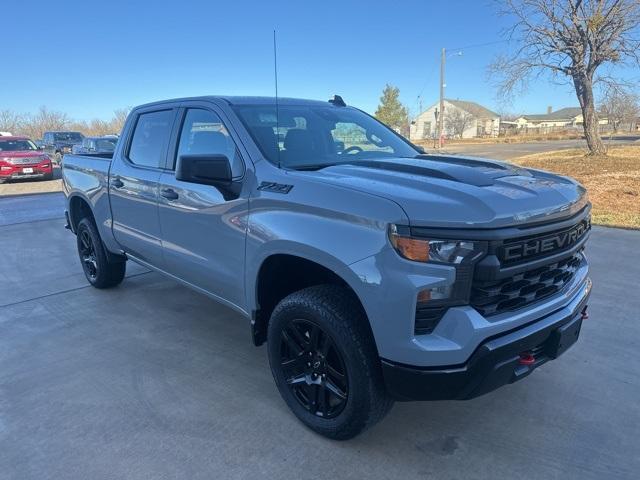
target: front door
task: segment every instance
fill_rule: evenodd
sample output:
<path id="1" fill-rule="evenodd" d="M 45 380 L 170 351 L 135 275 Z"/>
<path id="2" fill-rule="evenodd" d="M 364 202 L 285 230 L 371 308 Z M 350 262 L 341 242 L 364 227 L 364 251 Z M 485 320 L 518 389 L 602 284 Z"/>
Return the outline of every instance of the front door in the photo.
<path id="1" fill-rule="evenodd" d="M 126 252 L 158 268 L 162 268 L 162 250 L 160 240 L 160 226 L 158 214 L 158 182 L 166 161 L 167 150 L 176 114 L 176 109 L 166 109 L 140 112 L 134 122 L 133 132 L 126 143 L 114 156 L 113 165 L 110 172 L 110 199 L 112 212 L 114 237 Z"/>
<path id="2" fill-rule="evenodd" d="M 174 171 L 176 161 L 181 155 L 202 154 L 223 154 L 230 159 L 234 178 L 240 181 L 244 173 L 244 164 L 234 140 L 220 115 L 210 106 L 203 104 L 187 105 L 182 114 L 182 126 L 178 134 L 174 158 L 168 164 L 169 169 L 161 174 L 159 182 L 159 211 L 165 267 L 167 272 L 237 306 L 244 306 L 244 273 L 245 243 L 248 208 L 248 198 L 242 194 L 233 199 L 214 186 L 189 183 L 177 180 Z"/>

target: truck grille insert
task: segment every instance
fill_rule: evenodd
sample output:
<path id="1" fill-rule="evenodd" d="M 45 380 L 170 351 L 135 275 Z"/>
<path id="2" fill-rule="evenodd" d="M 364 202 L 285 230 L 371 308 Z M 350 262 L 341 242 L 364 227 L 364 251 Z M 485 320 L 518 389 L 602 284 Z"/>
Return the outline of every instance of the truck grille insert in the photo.
<path id="1" fill-rule="evenodd" d="M 497 281 L 483 282 L 474 281 L 471 293 L 471 305 L 484 316 L 496 315 L 508 311 L 518 309 L 559 292 L 572 280 L 583 260 L 582 254 L 578 252 L 573 255 L 560 261 L 520 273 L 508 278 Z"/>

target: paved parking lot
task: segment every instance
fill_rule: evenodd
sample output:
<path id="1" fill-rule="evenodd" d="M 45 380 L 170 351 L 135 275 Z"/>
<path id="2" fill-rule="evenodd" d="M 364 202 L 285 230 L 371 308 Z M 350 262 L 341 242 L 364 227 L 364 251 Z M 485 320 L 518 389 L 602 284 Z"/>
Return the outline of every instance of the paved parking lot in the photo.
<path id="1" fill-rule="evenodd" d="M 251 346 L 247 322 L 229 309 L 140 267 L 129 265 L 128 278 L 116 290 L 100 291 L 87 287 L 74 249 L 75 238 L 64 229 L 57 195 L 0 200 L 0 479 L 96 479 L 233 478 L 482 479 L 636 479 L 640 470 L 640 335 L 638 281 L 640 232 L 595 228 L 588 251 L 591 260 L 594 290 L 589 313 L 578 344 L 559 360 L 543 366 L 524 381 L 470 402 L 399 403 L 381 424 L 352 441 L 339 443 L 324 439 L 303 428 L 287 410 L 271 380 L 265 349 Z"/>

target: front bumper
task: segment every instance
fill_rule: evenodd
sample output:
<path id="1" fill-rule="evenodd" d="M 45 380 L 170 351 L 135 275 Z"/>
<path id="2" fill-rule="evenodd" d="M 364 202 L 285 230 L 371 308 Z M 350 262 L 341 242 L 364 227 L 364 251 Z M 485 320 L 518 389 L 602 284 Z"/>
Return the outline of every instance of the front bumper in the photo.
<path id="1" fill-rule="evenodd" d="M 34 173 L 29 174 L 17 173 L 10 175 L 0 175 L 0 179 L 9 180 L 35 179 L 39 179 L 43 178 L 52 174 L 51 172 L 38 172 L 34 171 Z"/>
<path id="2" fill-rule="evenodd" d="M 53 168 L 50 162 L 44 162 L 39 164 L 23 165 L 3 164 L 0 173 L 0 179 L 8 180 L 27 179 L 33 178 L 33 179 L 51 176 L 53 172 Z"/>
<path id="3" fill-rule="evenodd" d="M 588 279 L 585 283 L 585 290 L 576 302 L 572 302 L 569 313 L 558 318 L 556 312 L 534 322 L 506 333 L 495 336 L 482 343 L 465 364 L 443 367 L 418 367 L 399 364 L 388 360 L 382 360 L 382 370 L 387 390 L 396 399 L 401 401 L 416 400 L 425 400 L 470 399 L 487 393 L 507 384 L 513 383 L 529 375 L 534 369 L 564 353 L 578 338 L 582 321 L 586 316 L 586 307 L 592 283 Z"/>

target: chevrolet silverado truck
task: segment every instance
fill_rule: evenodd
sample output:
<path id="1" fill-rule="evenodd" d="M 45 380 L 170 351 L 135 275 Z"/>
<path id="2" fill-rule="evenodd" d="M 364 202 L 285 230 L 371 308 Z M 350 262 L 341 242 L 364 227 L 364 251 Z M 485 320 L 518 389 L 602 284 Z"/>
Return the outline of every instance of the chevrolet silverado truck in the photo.
<path id="1" fill-rule="evenodd" d="M 66 155 L 63 168 L 68 228 L 76 235 L 79 258 L 88 282 L 97 288 L 114 287 L 124 280 L 127 260 L 141 264 L 229 306 L 247 318 L 254 345 L 266 343 L 271 370 L 281 396 L 297 418 L 316 432 L 334 439 L 349 439 L 383 418 L 395 401 L 470 399 L 519 380 L 561 355 L 578 340 L 591 288 L 584 248 L 590 231 L 590 206 L 585 188 L 570 178 L 484 159 L 427 154 L 372 117 L 335 96 L 330 102 L 249 97 L 204 97 L 161 101 L 133 109 L 113 154 Z"/>

